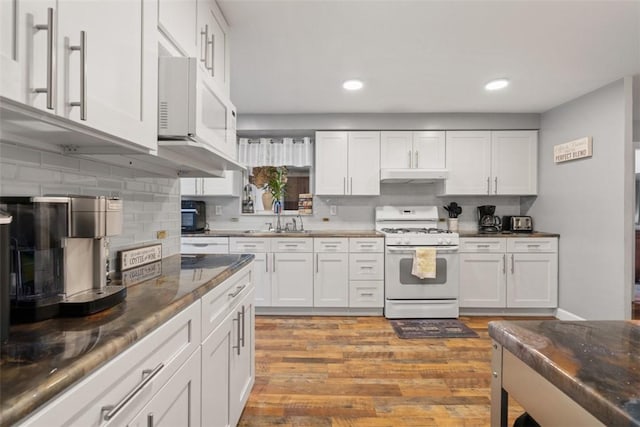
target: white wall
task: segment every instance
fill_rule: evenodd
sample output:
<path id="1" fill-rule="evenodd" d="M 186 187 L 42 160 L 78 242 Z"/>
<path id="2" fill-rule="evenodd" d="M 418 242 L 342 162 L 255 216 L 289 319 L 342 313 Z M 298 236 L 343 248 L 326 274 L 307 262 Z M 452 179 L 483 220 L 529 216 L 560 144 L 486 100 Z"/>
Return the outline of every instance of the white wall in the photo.
<path id="1" fill-rule="evenodd" d="M 180 253 L 180 203 L 179 180 L 168 178 L 134 178 L 131 170 L 86 160 L 22 147 L 6 143 L 0 143 L 0 196 L 33 196 L 50 194 L 111 195 L 123 198 L 123 235 L 111 237 L 111 266 L 116 266 L 115 261 L 118 250 L 150 243 L 160 242 L 163 246 L 163 257 Z M 160 230 L 165 230 L 169 233 L 166 239 L 156 241 L 156 232 Z"/>
<path id="2" fill-rule="evenodd" d="M 625 319 L 631 316 L 632 257 L 631 238 L 633 234 L 632 205 L 634 194 L 634 180 L 630 106 L 631 94 L 630 79 L 622 79 L 542 114 L 539 151 L 539 196 L 533 202 L 529 211 L 536 221 L 539 228 L 560 232 L 559 263 L 559 309 L 586 319 Z M 557 164 L 553 163 L 553 146 L 585 136 L 593 136 L 593 157 Z"/>

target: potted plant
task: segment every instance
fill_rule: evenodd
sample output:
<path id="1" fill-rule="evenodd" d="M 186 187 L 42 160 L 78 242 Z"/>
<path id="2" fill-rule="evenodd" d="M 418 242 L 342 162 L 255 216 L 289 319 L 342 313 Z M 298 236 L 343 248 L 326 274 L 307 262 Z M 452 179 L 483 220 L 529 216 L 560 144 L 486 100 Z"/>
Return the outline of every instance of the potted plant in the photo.
<path id="1" fill-rule="evenodd" d="M 268 179 L 265 188 L 272 197 L 271 205 L 273 206 L 275 212 L 282 209 L 282 204 L 284 201 L 284 197 L 286 193 L 287 171 L 286 167 L 271 167 L 268 171 Z"/>

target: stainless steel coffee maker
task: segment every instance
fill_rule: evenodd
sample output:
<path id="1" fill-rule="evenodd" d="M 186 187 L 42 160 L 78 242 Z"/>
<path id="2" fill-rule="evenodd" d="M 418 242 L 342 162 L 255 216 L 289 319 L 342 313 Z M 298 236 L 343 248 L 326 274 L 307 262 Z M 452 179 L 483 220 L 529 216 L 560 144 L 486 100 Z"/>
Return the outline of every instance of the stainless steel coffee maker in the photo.
<path id="1" fill-rule="evenodd" d="M 10 297 L 12 322 L 36 321 L 59 315 L 88 315 L 108 308 L 122 301 L 126 296 L 126 287 L 108 284 L 109 236 L 119 235 L 122 230 L 122 202 L 119 198 L 84 196 L 45 196 L 41 197 L 0 197 L 0 207 L 13 216 L 13 221 L 10 227 Z"/>
<path id="2" fill-rule="evenodd" d="M 495 233 L 500 231 L 501 227 L 501 222 L 499 217 L 494 215 L 496 206 L 492 205 L 477 206 L 479 232 L 484 233 Z"/>

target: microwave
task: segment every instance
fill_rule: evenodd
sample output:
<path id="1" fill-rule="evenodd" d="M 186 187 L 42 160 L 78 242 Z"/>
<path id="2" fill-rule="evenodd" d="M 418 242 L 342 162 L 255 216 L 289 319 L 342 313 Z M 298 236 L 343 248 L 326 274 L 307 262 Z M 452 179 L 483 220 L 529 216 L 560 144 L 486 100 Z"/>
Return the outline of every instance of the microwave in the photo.
<path id="1" fill-rule="evenodd" d="M 221 91 L 209 75 L 198 68 L 197 58 L 189 57 L 173 57 L 163 56 L 159 58 L 158 79 L 158 140 L 193 140 L 211 146 L 229 156 L 235 159 L 236 149 L 236 116 L 235 109 L 229 100 L 223 100 L 218 95 Z"/>
<path id="2" fill-rule="evenodd" d="M 183 200 L 181 203 L 181 229 L 182 233 L 195 233 L 204 232 L 206 228 L 206 205 L 204 201 L 199 201 Z"/>

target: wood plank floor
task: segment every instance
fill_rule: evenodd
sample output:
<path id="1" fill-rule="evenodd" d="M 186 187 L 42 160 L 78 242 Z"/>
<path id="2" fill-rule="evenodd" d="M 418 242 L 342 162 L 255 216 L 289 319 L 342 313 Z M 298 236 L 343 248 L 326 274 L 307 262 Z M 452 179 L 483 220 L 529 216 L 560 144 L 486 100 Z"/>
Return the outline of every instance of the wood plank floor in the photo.
<path id="1" fill-rule="evenodd" d="M 256 382 L 239 424 L 245 426 L 322 426 L 345 427 L 488 426 L 490 413 L 490 341 L 487 330 L 488 321 L 500 318 L 462 317 L 462 321 L 478 333 L 479 338 L 434 339 L 398 339 L 387 319 L 380 317 L 290 317 L 256 316 Z M 517 405 L 511 404 L 509 417 L 512 422 L 522 411 Z"/>

